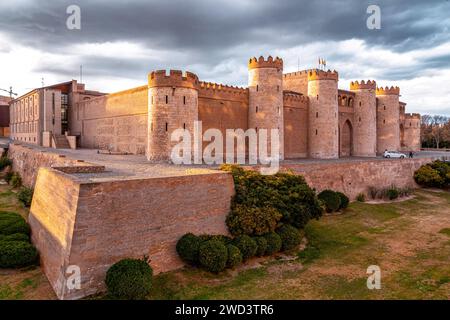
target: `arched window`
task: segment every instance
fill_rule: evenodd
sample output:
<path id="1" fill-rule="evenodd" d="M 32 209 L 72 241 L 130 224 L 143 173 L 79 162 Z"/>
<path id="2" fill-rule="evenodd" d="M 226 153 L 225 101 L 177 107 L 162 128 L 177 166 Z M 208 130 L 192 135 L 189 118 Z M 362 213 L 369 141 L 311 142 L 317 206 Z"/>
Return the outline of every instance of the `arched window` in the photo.
<path id="1" fill-rule="evenodd" d="M 168 104 L 168 95 L 166 95 L 165 98 L 166 104 Z"/>

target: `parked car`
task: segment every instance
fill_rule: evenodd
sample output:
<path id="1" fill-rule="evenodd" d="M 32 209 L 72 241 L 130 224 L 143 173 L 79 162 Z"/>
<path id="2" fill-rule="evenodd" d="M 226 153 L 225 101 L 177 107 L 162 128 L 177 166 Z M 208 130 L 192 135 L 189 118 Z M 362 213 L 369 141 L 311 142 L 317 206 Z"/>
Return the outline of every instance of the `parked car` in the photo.
<path id="1" fill-rule="evenodd" d="M 403 159 L 408 157 L 404 154 L 400 152 L 396 151 L 385 151 L 383 155 L 384 158 L 399 158 Z"/>

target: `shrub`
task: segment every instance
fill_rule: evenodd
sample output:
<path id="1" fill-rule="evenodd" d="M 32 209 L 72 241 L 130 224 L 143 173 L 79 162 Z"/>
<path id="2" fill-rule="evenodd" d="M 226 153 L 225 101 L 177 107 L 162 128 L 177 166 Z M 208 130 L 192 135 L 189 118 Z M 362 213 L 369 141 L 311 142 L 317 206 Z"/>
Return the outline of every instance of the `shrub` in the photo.
<path id="1" fill-rule="evenodd" d="M 253 238 L 257 245 L 256 257 L 257 256 L 264 256 L 266 252 L 268 244 L 266 239 L 264 237 L 260 236 L 261 237 L 255 237 Z"/>
<path id="2" fill-rule="evenodd" d="M 279 228 L 278 228 L 276 232 L 277 232 L 281 239 L 282 245 L 282 250 L 285 251 L 290 250 L 294 248 L 300 244 L 301 240 L 302 237 L 300 232 L 294 227 L 289 225 L 284 225 Z"/>
<path id="3" fill-rule="evenodd" d="M 0 234 L 0 241 L 20 241 L 29 242 L 30 240 L 28 235 L 21 233 L 14 233 L 16 234 L 12 234 L 6 235 Z"/>
<path id="4" fill-rule="evenodd" d="M 244 235 L 261 235 L 275 230 L 279 221 L 281 220 L 282 216 L 280 212 L 274 208 L 270 207 L 258 208 L 260 207 L 253 207 L 238 204 L 233 207 L 229 215 L 227 216 L 226 223 L 231 234 L 235 236 Z"/>
<path id="5" fill-rule="evenodd" d="M 211 272 L 217 273 L 225 269 L 227 265 L 228 257 L 228 250 L 226 246 L 220 241 L 216 240 L 209 240 L 204 242 L 200 245 L 199 252 L 199 261 L 202 267 Z"/>
<path id="6" fill-rule="evenodd" d="M 349 199 L 344 193 L 340 192 L 336 192 L 336 193 L 340 198 L 340 205 L 339 209 L 344 209 L 348 207 L 349 203 Z"/>
<path id="7" fill-rule="evenodd" d="M 33 195 L 33 191 L 34 192 L 32 188 L 24 187 L 23 186 L 17 194 L 17 197 L 19 201 L 23 203 L 24 206 L 29 207 L 31 206 L 32 199 Z"/>
<path id="8" fill-rule="evenodd" d="M 202 241 L 200 238 L 191 233 L 189 233 L 182 236 L 178 241 L 176 246 L 176 250 L 181 259 L 188 263 L 193 264 L 198 264 L 198 258 L 199 248 Z"/>
<path id="9" fill-rule="evenodd" d="M 6 172 L 5 177 L 4 176 L 5 181 L 9 184 L 12 178 L 12 176 L 15 174 L 11 171 L 7 171 L 9 172 Z"/>
<path id="10" fill-rule="evenodd" d="M 0 171 L 4 169 L 4 168 L 12 165 L 12 161 L 8 158 L 5 156 L 1 156 L 0 159 Z"/>
<path id="11" fill-rule="evenodd" d="M 282 247 L 282 241 L 279 235 L 276 232 L 272 232 L 265 235 L 264 236 L 267 242 L 267 246 L 265 254 L 267 255 L 271 255 L 280 251 Z"/>
<path id="12" fill-rule="evenodd" d="M 429 165 L 422 165 L 414 174 L 414 178 L 417 183 L 422 186 L 429 187 L 435 187 L 440 188 L 444 186 L 445 184 L 445 180 L 439 173 L 439 171 L 433 168 Z"/>
<path id="13" fill-rule="evenodd" d="M 152 268 L 148 265 L 147 261 L 138 259 L 123 259 L 110 267 L 107 272 L 105 282 L 108 290 L 108 294 L 112 297 L 118 299 L 137 300 L 144 299 L 150 292 L 152 281 L 153 272 Z"/>
<path id="14" fill-rule="evenodd" d="M 299 228 L 303 228 L 310 219 L 318 219 L 322 214 L 322 210 L 314 190 L 309 187 L 302 176 L 291 174 L 293 173 L 278 173 L 274 175 L 263 175 L 255 171 L 249 170 L 244 170 L 240 167 L 235 165 L 223 165 L 221 169 L 231 173 L 233 177 L 235 186 L 235 195 L 232 202 L 232 208 L 249 210 L 249 208 L 260 208 L 260 210 L 253 210 L 251 213 L 247 212 L 242 215 L 242 219 L 233 218 L 229 218 L 227 222 L 231 232 L 237 232 L 243 234 L 246 232 L 254 232 L 248 235 L 261 235 L 266 232 L 271 232 L 274 228 L 274 221 L 291 224 Z M 261 215 L 267 215 L 261 222 L 251 219 L 250 227 L 238 227 L 239 221 L 247 221 L 248 217 L 260 216 Z M 273 210 L 274 209 L 281 214 L 281 221 Z"/>
<path id="15" fill-rule="evenodd" d="M 359 193 L 356 198 L 357 201 L 360 202 L 365 202 L 365 194 L 363 193 Z"/>
<path id="16" fill-rule="evenodd" d="M 234 239 L 233 244 L 234 245 L 241 251 L 243 258 L 244 261 L 256 255 L 256 254 L 258 247 L 257 243 L 250 237 L 246 235 L 242 235 Z"/>
<path id="17" fill-rule="evenodd" d="M 11 177 L 9 184 L 14 188 L 20 187 L 22 184 L 22 180 L 19 174 L 20 173 L 14 172 Z"/>
<path id="18" fill-rule="evenodd" d="M 368 192 L 370 196 L 373 200 L 377 198 L 378 193 L 378 189 L 375 187 L 371 186 L 369 187 L 368 188 Z"/>
<path id="19" fill-rule="evenodd" d="M 242 254 L 240 250 L 235 246 L 231 244 L 228 244 L 227 246 L 228 254 L 227 267 L 232 268 L 233 268 L 241 264 L 243 260 Z"/>
<path id="20" fill-rule="evenodd" d="M 13 234 L 20 233 L 28 235 L 30 234 L 30 228 L 25 219 L 18 214 L 13 212 L 0 211 L 0 234 L 5 235 L 9 235 Z"/>
<path id="21" fill-rule="evenodd" d="M 339 209 L 341 205 L 341 199 L 339 195 L 335 192 L 331 190 L 325 190 L 321 192 L 320 192 L 318 196 L 318 198 L 322 200 L 324 202 L 326 209 L 327 212 L 333 212 L 339 210 Z"/>
<path id="22" fill-rule="evenodd" d="M 28 242 L 22 241 L 0 241 L 0 268 L 16 268 L 28 266 L 36 263 L 38 259 L 38 253 L 34 246 Z"/>
<path id="23" fill-rule="evenodd" d="M 395 186 L 391 186 L 387 191 L 387 197 L 391 200 L 397 199 L 399 195 L 399 191 L 398 190 Z"/>

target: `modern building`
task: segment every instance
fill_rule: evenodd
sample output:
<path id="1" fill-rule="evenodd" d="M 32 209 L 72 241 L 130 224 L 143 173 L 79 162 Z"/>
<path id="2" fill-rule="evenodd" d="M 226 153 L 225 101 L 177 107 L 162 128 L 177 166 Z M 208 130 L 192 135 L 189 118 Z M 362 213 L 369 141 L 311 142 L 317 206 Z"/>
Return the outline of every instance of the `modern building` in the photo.
<path id="1" fill-rule="evenodd" d="M 11 99 L 10 97 L 2 96 L 0 94 L 0 137 L 9 137 L 9 125 L 10 121 L 9 106 Z"/>
<path id="2" fill-rule="evenodd" d="M 47 147 L 69 147 L 69 141 L 67 138 L 69 131 L 69 113 L 71 109 L 75 105 L 82 101 L 102 95 L 102 93 L 85 90 L 84 84 L 79 84 L 74 79 L 72 81 L 35 89 L 22 96 L 15 99 L 10 102 L 10 125 L 11 131 L 10 135 L 11 139 L 39 145 Z"/>

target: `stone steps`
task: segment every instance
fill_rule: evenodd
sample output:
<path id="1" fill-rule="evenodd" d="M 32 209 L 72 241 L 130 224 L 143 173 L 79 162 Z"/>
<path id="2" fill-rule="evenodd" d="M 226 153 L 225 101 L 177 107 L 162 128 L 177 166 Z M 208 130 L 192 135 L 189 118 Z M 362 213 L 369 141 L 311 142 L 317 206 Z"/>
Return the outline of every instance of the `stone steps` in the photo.
<path id="1" fill-rule="evenodd" d="M 70 145 L 65 135 L 53 135 L 53 140 L 55 144 L 55 148 L 60 149 L 70 149 Z"/>

